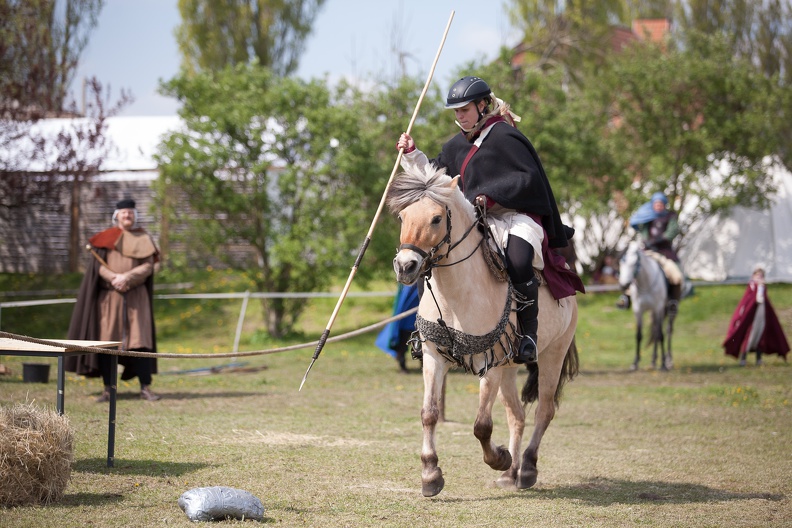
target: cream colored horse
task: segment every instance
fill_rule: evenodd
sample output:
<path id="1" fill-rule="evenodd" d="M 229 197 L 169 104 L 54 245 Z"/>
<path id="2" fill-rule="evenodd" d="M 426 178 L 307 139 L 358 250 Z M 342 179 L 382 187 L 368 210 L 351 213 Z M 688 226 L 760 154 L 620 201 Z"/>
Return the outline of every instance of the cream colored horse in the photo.
<path id="1" fill-rule="evenodd" d="M 521 401 L 516 382 L 519 366 L 511 361 L 518 339 L 515 335 L 516 321 L 510 283 L 497 276 L 482 256 L 483 236 L 477 227 L 475 210 L 458 188 L 458 180 L 427 166 L 427 173 L 401 173 L 393 180 L 387 199 L 389 208 L 401 221 L 400 248 L 394 260 L 394 269 L 398 280 L 407 285 L 430 276 L 419 305 L 418 324 L 422 339 L 424 394 L 421 416 L 423 429 L 422 460 L 422 491 L 425 496 L 436 496 L 445 485 L 435 446 L 435 431 L 439 415 L 438 406 L 445 376 L 451 367 L 461 367 L 480 376 L 479 408 L 472 431 L 482 446 L 484 461 L 493 469 L 504 472 L 495 480 L 499 487 L 524 489 L 534 485 L 538 474 L 536 464 L 540 442 L 555 413 L 563 384 L 577 373 L 577 351 L 573 342 L 577 319 L 577 304 L 574 296 L 555 301 L 544 283 L 539 293 L 538 363 L 530 366 Z M 497 446 L 492 440 L 493 422 L 491 412 L 497 396 L 505 407 L 510 432 L 508 446 Z M 537 401 L 533 434 L 524 453 L 520 454 L 525 421 L 524 404 Z"/>

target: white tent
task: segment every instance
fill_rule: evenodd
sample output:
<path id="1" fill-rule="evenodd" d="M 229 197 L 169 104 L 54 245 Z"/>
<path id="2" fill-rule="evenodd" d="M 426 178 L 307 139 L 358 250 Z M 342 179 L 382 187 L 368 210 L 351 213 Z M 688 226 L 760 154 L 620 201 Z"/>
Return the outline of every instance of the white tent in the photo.
<path id="1" fill-rule="evenodd" d="M 775 177 L 778 190 L 769 209 L 761 210 L 736 207 L 727 214 L 712 215 L 686 237 L 685 248 L 679 253 L 683 268 L 687 276 L 693 279 L 709 281 L 743 280 L 748 278 L 757 264 L 764 265 L 767 281 L 792 283 L 792 173 L 782 168 L 776 170 Z"/>

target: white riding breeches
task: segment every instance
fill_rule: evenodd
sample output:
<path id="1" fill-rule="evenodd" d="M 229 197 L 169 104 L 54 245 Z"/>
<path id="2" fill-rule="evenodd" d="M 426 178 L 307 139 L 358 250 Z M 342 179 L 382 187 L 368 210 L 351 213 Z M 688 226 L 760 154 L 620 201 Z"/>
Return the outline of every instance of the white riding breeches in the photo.
<path id="1" fill-rule="evenodd" d="M 534 255 L 532 265 L 534 269 L 542 270 L 544 267 L 542 252 L 542 245 L 544 234 L 543 228 L 527 215 L 519 213 L 515 211 L 506 211 L 501 213 L 488 213 L 487 220 L 494 237 L 501 249 L 505 252 L 508 242 L 509 235 L 517 236 L 530 243 L 534 250 Z"/>

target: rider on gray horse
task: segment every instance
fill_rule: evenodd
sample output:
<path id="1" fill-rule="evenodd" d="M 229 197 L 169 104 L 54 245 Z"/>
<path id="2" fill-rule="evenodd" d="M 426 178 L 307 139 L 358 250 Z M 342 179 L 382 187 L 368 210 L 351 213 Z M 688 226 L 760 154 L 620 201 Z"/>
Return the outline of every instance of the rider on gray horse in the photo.
<path id="1" fill-rule="evenodd" d="M 678 217 L 676 213 L 668 209 L 668 200 L 663 192 L 655 192 L 649 202 L 643 204 L 630 218 L 630 226 L 641 234 L 646 254 L 656 260 L 661 266 L 668 282 L 668 308 L 676 310 L 682 295 L 684 277 L 679 263 L 679 259 L 673 247 L 673 239 L 679 234 Z M 630 305 L 630 298 L 624 291 L 617 304 L 618 308 L 627 309 Z"/>
<path id="2" fill-rule="evenodd" d="M 416 168 L 422 170 L 428 162 L 452 175 L 461 175 L 464 196 L 472 203 L 487 209 L 488 219 L 500 247 L 504 248 L 507 271 L 514 287 L 527 301 L 525 307 L 517 312 L 521 328 L 521 341 L 514 362 L 519 363 L 535 362 L 537 358 L 538 279 L 534 274 L 534 268 L 541 270 L 551 266 L 542 247 L 558 248 L 567 246 L 572 230 L 567 231 L 562 223 L 550 185 L 538 155 L 532 144 L 514 125 L 520 118 L 511 112 L 508 104 L 495 97 L 487 83 L 478 77 L 467 76 L 454 83 L 448 94 L 445 107 L 453 110 L 461 132 L 444 144 L 437 158 L 430 160 L 416 147 L 412 137 L 405 133 L 401 135 L 397 147 L 404 150 L 402 165 L 405 169 Z"/>

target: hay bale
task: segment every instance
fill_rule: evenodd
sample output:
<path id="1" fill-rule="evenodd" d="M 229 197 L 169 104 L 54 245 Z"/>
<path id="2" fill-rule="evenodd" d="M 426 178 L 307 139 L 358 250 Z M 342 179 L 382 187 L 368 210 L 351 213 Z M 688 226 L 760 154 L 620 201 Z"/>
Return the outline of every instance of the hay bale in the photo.
<path id="1" fill-rule="evenodd" d="M 74 433 L 67 418 L 52 410 L 40 409 L 31 404 L 19 404 L 9 407 L 0 407 L 0 505 L 6 506 L 37 505 L 45 505 L 59 500 L 63 494 L 71 474 Z"/>

